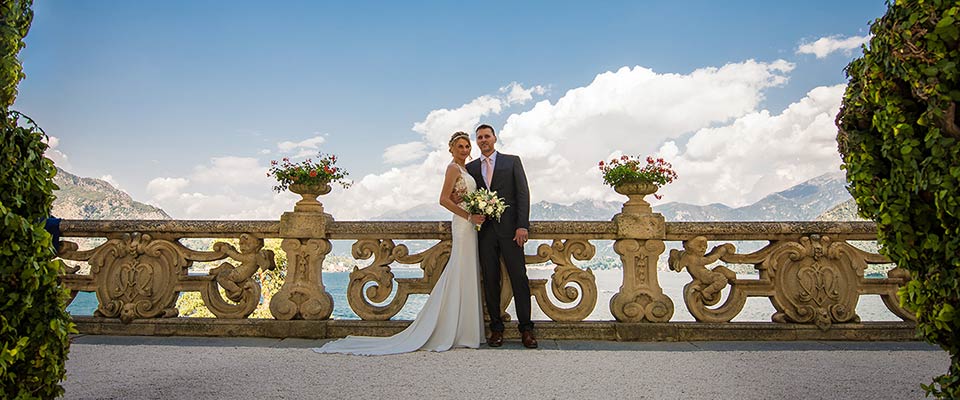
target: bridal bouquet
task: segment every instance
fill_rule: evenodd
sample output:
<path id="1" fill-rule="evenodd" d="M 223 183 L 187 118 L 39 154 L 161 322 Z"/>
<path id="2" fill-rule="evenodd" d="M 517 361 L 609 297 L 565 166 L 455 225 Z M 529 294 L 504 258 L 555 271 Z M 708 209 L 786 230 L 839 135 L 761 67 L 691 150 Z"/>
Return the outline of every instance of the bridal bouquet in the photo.
<path id="1" fill-rule="evenodd" d="M 501 216 L 507 207 L 503 199 L 498 197 L 496 193 L 485 189 L 480 189 L 466 194 L 462 197 L 465 203 L 465 210 L 472 214 L 479 214 L 488 217 L 496 218 L 499 222 Z M 477 232 L 481 229 L 481 225 L 476 225 Z"/>

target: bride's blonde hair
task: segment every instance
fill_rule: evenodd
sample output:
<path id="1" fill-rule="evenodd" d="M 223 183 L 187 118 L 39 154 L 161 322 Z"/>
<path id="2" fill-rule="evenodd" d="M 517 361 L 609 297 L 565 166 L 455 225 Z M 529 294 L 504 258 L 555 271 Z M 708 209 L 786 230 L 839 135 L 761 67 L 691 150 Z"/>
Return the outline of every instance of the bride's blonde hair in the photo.
<path id="1" fill-rule="evenodd" d="M 459 132 L 456 132 L 452 135 L 448 145 L 452 147 L 457 140 L 462 138 L 467 140 L 469 144 L 470 136 L 466 133 L 461 131 L 457 131 Z"/>
<path id="2" fill-rule="evenodd" d="M 454 150 L 453 146 L 458 140 L 463 139 L 467 141 L 468 145 L 472 147 L 469 134 L 459 131 L 453 134 L 449 142 L 449 147 L 448 151 L 453 155 Z M 468 154 L 467 158 L 468 160 L 471 158 Z"/>

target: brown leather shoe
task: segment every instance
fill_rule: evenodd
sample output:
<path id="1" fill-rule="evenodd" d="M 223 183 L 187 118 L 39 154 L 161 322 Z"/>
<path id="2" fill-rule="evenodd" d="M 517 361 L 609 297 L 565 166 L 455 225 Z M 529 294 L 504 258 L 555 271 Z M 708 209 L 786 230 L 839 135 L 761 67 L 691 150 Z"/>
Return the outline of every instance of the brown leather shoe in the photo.
<path id="1" fill-rule="evenodd" d="M 522 339 L 522 343 L 524 347 L 533 349 L 538 348 L 538 343 L 532 331 L 525 331 L 521 333 Z"/>
<path id="2" fill-rule="evenodd" d="M 488 337 L 487 343 L 489 347 L 501 347 L 503 344 L 503 332 L 492 331 L 489 339 Z"/>

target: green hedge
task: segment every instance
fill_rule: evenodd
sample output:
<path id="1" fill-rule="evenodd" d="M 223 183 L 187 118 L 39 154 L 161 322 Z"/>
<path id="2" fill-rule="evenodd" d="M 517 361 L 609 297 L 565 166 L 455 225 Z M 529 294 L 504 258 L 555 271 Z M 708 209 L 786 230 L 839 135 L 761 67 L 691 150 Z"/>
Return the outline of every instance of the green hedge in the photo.
<path id="1" fill-rule="evenodd" d="M 21 126 L 19 113 L 8 111 L 16 96 L 16 87 L 23 75 L 17 56 L 32 19 L 31 1 L 0 1 L 0 118 L 0 224 L 0 343 L 0 399 L 54 398 L 64 393 L 60 383 L 65 375 L 65 363 L 69 344 L 68 335 L 74 328 L 64 308 L 67 293 L 58 282 L 62 264 L 53 260 L 54 252 L 50 236 L 44 229 L 44 219 L 49 215 L 55 187 L 52 180 L 56 172 L 52 161 L 43 157 L 46 148 L 43 132 L 27 119 L 25 126 Z"/>
<path id="2" fill-rule="evenodd" d="M 918 334 L 928 341 L 940 345 L 952 357 L 949 371 L 923 387 L 937 398 L 960 398 L 960 315 L 955 308 L 960 306 L 960 186 L 960 132 L 957 111 L 960 100 L 960 40 L 960 1 L 935 1 L 900 1 L 889 5 L 886 14 L 871 25 L 872 38 L 863 56 L 848 65 L 847 74 L 850 80 L 837 121 L 840 129 L 838 140 L 851 191 L 863 216 L 877 221 L 882 252 L 900 266 L 909 270 L 914 280 L 900 291 L 902 305 L 916 312 Z"/>

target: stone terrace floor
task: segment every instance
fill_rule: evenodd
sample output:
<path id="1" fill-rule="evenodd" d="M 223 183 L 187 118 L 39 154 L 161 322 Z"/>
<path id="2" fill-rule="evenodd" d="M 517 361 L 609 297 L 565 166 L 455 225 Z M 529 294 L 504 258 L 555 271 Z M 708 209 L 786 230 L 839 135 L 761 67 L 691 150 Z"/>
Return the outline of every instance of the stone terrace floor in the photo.
<path id="1" fill-rule="evenodd" d="M 436 398 L 491 399 L 519 398 L 720 399 L 923 399 L 921 384 L 946 371 L 949 362 L 946 352 L 920 342 L 643 342 L 541 341 L 539 350 L 524 349 L 517 341 L 508 341 L 503 348 L 458 349 L 441 353 L 422 352 L 374 357 L 317 354 L 309 350 L 328 340 L 245 338 L 147 337 L 74 335 L 64 384 L 67 399 L 332 399 L 342 398 L 405 399 Z"/>

